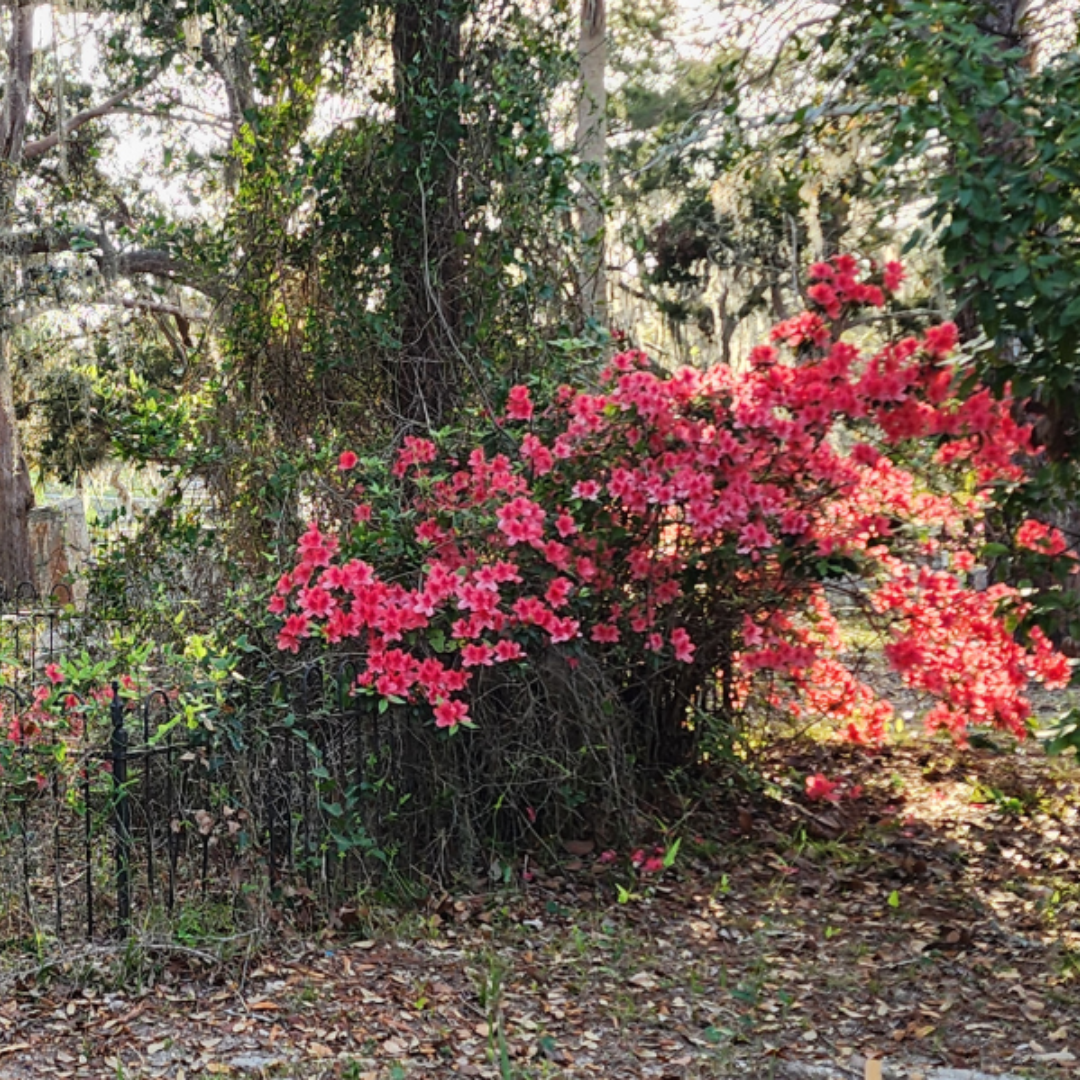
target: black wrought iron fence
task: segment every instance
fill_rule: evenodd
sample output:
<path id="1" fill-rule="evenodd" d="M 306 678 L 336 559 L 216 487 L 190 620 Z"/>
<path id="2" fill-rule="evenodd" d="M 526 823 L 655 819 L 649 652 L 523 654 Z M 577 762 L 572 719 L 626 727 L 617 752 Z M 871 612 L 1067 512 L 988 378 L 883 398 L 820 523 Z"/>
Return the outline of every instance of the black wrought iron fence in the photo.
<path id="1" fill-rule="evenodd" d="M 350 693 L 355 666 L 346 662 L 329 678 L 320 666 L 275 676 L 255 693 L 238 693 L 233 701 L 215 701 L 215 728 L 186 726 L 178 712 L 194 703 L 180 688 L 156 689 L 138 698 L 126 696 L 118 683 L 108 688 L 107 731 L 87 724 L 63 751 L 68 769 L 30 767 L 15 777 L 0 777 L 0 924 L 12 935 L 82 936 L 125 935 L 133 921 L 170 917 L 180 905 L 219 905 L 236 912 L 267 901 L 297 906 L 334 904 L 349 896 L 361 881 L 382 871 L 391 850 L 395 808 L 409 782 L 390 767 L 406 731 L 360 708 Z M 26 707 L 28 699 L 14 687 L 0 687 L 0 701 L 13 716 Z M 19 752 L 40 753 L 55 766 L 54 746 L 26 746 Z"/>
<path id="2" fill-rule="evenodd" d="M 65 696 L 65 708 L 84 719 L 60 732 L 41 732 L 33 739 L 17 727 L 0 734 L 17 743 L 15 760 L 25 766 L 0 777 L 0 937 L 125 935 L 135 922 L 177 917 L 178 911 L 214 906 L 234 916 L 267 901 L 295 906 L 335 903 L 350 895 L 362 880 L 383 870 L 394 849 L 397 812 L 416 787 L 407 763 L 417 760 L 415 734 L 397 718 L 382 717 L 354 695 L 357 658 L 274 673 L 255 686 L 235 681 L 212 689 L 165 685 L 140 694 L 118 682 Z M 0 607 L 6 621 L 0 706 L 8 717 L 23 714 L 64 648 L 66 625 L 60 609 L 27 594 Z"/>
<path id="3" fill-rule="evenodd" d="M 0 581 L 0 658 L 9 668 L 8 679 L 14 675 L 29 679 L 33 672 L 52 659 L 65 642 L 61 622 L 64 610 L 70 606 L 73 596 L 71 589 L 63 584 L 57 584 L 47 597 L 40 596 L 34 585 L 26 581 L 9 589 Z"/>
<path id="4" fill-rule="evenodd" d="M 102 686 L 94 671 L 116 672 L 120 658 L 108 624 L 23 592 L 0 607 L 0 709 L 18 715 L 50 681 L 50 664 L 63 660 L 78 694 L 62 696 L 75 719 L 33 731 L 0 725 L 0 750 L 13 765 L 0 775 L 0 942 L 42 935 L 63 939 L 124 934 L 136 925 L 187 919 L 235 927 L 272 908 L 315 920 L 352 898 L 361 883 L 423 875 L 429 879 L 491 865 L 491 843 L 518 844 L 529 832 L 538 810 L 571 817 L 582 799 L 575 785 L 585 746 L 571 731 L 557 760 L 536 725 L 521 727 L 516 708 L 532 708 L 543 687 L 490 683 L 480 691 L 506 706 L 504 721 L 486 725 L 481 738 L 463 730 L 450 740 L 434 728 L 421 706 L 385 708 L 385 700 L 355 693 L 363 657 L 340 655 L 280 671 L 253 662 L 240 678 L 195 681 L 163 653 L 142 667 L 142 690 L 130 681 Z M 607 760 L 598 759 L 590 784 L 608 784 Z"/>

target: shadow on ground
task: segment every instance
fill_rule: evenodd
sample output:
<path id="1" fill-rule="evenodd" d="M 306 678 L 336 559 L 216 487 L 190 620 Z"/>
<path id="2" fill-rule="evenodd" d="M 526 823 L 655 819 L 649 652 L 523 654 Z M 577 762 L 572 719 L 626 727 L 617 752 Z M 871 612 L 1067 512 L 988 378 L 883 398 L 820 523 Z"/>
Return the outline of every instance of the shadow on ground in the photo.
<path id="1" fill-rule="evenodd" d="M 505 1077 L 801 1077 L 807 1080 L 860 1076 L 866 1056 L 884 1060 L 886 1077 L 964 1080 L 964 1069 L 1057 1080 L 1077 1073 L 1080 963 L 1080 770 L 1026 745 L 967 750 L 921 739 L 874 754 L 810 742 L 788 744 L 760 765 L 767 782 L 756 797 L 729 795 L 718 781 L 711 807 L 664 808 L 677 829 L 642 837 L 648 843 L 681 844 L 670 869 L 641 875 L 624 856 L 607 863 L 585 837 L 565 859 L 515 866 L 521 886 L 436 897 L 417 914 L 393 916 L 362 908 L 356 913 L 365 941 L 341 931 L 315 940 L 286 932 L 218 960 L 216 943 L 143 942 L 141 950 L 99 949 L 14 965 L 0 999 L 0 1079 L 52 1076 L 194 1079 L 221 1075 L 306 1078 Z M 806 799 L 804 778 L 819 772 L 837 783 L 838 803 Z"/>

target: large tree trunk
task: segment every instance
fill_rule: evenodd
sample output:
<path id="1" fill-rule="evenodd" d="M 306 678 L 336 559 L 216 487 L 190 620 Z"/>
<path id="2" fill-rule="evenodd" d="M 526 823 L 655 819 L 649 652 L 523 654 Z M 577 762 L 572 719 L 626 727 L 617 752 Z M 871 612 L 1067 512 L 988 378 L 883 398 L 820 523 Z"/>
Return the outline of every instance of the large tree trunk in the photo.
<path id="1" fill-rule="evenodd" d="M 34 577 L 27 518 L 33 503 L 33 493 L 19 439 L 13 396 L 11 365 L 11 320 L 15 278 L 12 260 L 4 258 L 0 250 L 0 585 L 12 589 Z M 24 6 L 13 9 L 7 48 L 3 111 L 0 117 L 0 235 L 10 235 L 13 226 L 17 178 L 23 155 L 33 56 L 33 6 Z"/>
<path id="2" fill-rule="evenodd" d="M 437 429 L 459 398 L 463 364 L 461 299 L 465 269 L 457 158 L 463 130 L 454 86 L 461 76 L 461 25 L 463 0 L 398 0 L 392 39 L 396 94 L 397 163 L 399 170 L 399 196 L 406 212 L 397 218 L 411 225 L 397 228 L 394 238 L 396 271 L 401 277 L 399 316 L 401 347 L 390 374 L 396 420 L 400 428 Z"/>
<path id="3" fill-rule="evenodd" d="M 582 0 L 578 49 L 581 85 L 577 116 L 576 147 L 583 169 L 583 190 L 579 208 L 580 230 L 585 252 L 581 272 L 582 306 L 586 317 L 603 319 L 606 305 L 606 285 L 604 235 L 604 170 L 606 150 L 606 0 Z"/>
<path id="4" fill-rule="evenodd" d="M 16 426 L 9 360 L 9 343 L 7 334 L 0 331 L 0 436 L 0 585 L 10 593 L 21 583 L 34 580 L 28 526 L 28 516 L 34 500 L 26 464 L 22 454 Z"/>
<path id="5" fill-rule="evenodd" d="M 1025 54 L 1020 66 L 1028 69 L 1033 61 L 1034 46 L 1026 19 L 1031 0 L 992 0 L 979 14 L 974 23 L 981 32 L 994 40 L 1004 52 L 1022 48 Z M 988 110 L 976 118 L 983 145 L 998 157 L 1015 160 L 1024 150 L 1017 142 L 1012 124 L 997 110 Z M 960 295 L 956 321 L 964 339 L 973 339 L 980 331 L 979 319 L 972 304 L 964 302 L 967 298 Z M 964 269 L 962 265 L 956 269 L 962 275 Z"/>

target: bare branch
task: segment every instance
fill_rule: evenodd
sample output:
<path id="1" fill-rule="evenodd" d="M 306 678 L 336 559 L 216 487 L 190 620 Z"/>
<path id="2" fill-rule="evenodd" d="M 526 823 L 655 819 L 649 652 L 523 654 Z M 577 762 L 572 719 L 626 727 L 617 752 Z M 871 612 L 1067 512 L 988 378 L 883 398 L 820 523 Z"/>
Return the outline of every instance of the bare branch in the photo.
<path id="1" fill-rule="evenodd" d="M 654 168 L 694 145 L 704 142 L 718 134 L 723 124 L 728 123 L 746 131 L 769 127 L 780 127 L 793 124 L 809 125 L 823 119 L 869 116 L 888 113 L 887 105 L 867 102 L 841 104 L 829 103 L 785 113 L 770 113 L 752 116 L 728 116 L 722 113 L 702 120 L 699 126 L 682 139 L 662 146 L 643 164 L 625 173 L 621 179 L 634 178 Z"/>
<path id="2" fill-rule="evenodd" d="M 183 321 L 200 323 L 209 321 L 210 317 L 208 313 L 185 310 L 180 306 L 137 297 L 102 296 L 77 301 L 78 306 L 87 307 L 120 307 L 130 310 L 141 311 L 156 315 L 170 316 Z M 59 311 L 69 311 L 72 305 L 65 300 L 32 307 L 13 313 L 7 321 L 7 326 L 11 328 L 23 326 L 42 316 Z"/>
<path id="3" fill-rule="evenodd" d="M 63 131 L 57 130 L 44 137 L 25 144 L 23 151 L 23 158 L 38 157 L 52 149 L 60 143 L 62 135 L 66 136 L 93 120 L 112 113 L 126 100 L 146 87 L 156 79 L 160 69 L 155 69 L 149 76 L 118 91 L 98 104 L 84 110 L 65 120 L 63 124 Z"/>
<path id="4" fill-rule="evenodd" d="M 207 322 L 210 316 L 206 313 L 186 310 L 177 305 L 168 304 L 137 297 L 133 298 L 120 297 L 116 298 L 105 297 L 92 302 L 96 303 L 118 305 L 131 310 L 138 310 L 172 316 L 179 319 L 191 322 Z"/>
<path id="5" fill-rule="evenodd" d="M 44 229 L 32 232 L 17 232 L 0 235 L 0 257 L 22 258 L 32 255 L 70 252 L 74 250 L 73 241 L 80 238 L 92 242 L 99 251 L 87 251 L 107 281 L 140 274 L 152 275 L 175 284 L 193 289 L 213 299 L 220 299 L 225 289 L 224 282 L 208 275 L 198 268 L 164 250 L 146 249 L 118 251 L 105 233 L 85 227 L 66 230 Z"/>
<path id="6" fill-rule="evenodd" d="M 203 115 L 187 115 L 171 111 L 128 105 L 119 105 L 112 111 L 126 115 L 141 116 L 161 121 L 167 120 L 171 122 L 222 129 L 226 131 L 232 131 L 232 126 L 227 119 L 207 113 Z M 66 126 L 70 129 L 70 121 Z"/>

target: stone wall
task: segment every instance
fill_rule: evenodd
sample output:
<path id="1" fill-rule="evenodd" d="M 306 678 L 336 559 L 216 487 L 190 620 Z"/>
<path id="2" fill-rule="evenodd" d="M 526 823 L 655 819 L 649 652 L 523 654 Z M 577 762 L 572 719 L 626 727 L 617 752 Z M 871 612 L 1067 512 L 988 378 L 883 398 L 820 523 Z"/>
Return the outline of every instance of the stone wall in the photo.
<path id="1" fill-rule="evenodd" d="M 79 600 L 85 587 L 82 577 L 90 552 L 90 541 L 82 497 L 76 496 L 53 504 L 36 507 L 30 511 L 29 528 L 35 579 L 34 583 L 39 595 L 43 597 L 50 595 L 57 586 L 70 580 L 74 582 L 74 599 Z"/>

